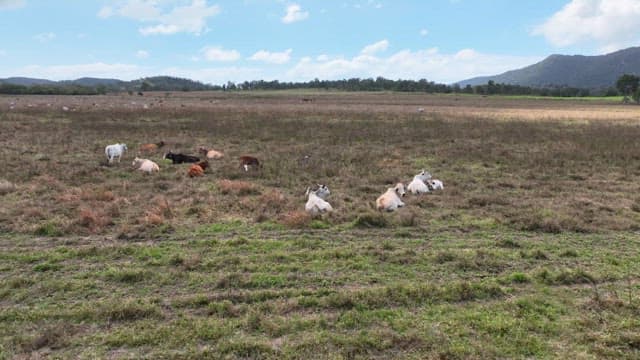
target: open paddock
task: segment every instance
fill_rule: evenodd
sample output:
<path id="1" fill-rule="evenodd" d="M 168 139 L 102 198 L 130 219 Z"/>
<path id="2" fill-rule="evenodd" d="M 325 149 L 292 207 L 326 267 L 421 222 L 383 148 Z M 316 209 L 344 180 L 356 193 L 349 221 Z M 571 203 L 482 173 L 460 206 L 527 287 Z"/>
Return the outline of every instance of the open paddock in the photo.
<path id="1" fill-rule="evenodd" d="M 286 92 L 218 92 L 122 94 L 99 96 L 0 96 L 0 358 L 60 357 L 65 358 L 416 358 L 638 358 L 640 349 L 640 107 L 600 101 L 386 93 Z M 379 213 L 374 200 L 399 180 L 407 183 L 423 168 L 444 182 L 444 190 L 403 197 L 406 206 L 392 213 Z M 175 164 L 162 158 L 167 150 L 198 156 L 200 146 L 224 152 L 224 158 L 211 160 L 204 176 L 188 177 L 189 164 Z M 319 183 L 328 185 L 333 212 L 314 218 L 304 212 L 306 188 Z M 146 174 L 131 168 L 140 145 L 162 141 L 165 147 L 143 155 L 161 166 L 158 173 Z M 121 163 L 108 164 L 104 151 L 106 144 L 127 143 Z M 246 155 L 258 157 L 261 167 L 244 171 L 237 158 Z"/>

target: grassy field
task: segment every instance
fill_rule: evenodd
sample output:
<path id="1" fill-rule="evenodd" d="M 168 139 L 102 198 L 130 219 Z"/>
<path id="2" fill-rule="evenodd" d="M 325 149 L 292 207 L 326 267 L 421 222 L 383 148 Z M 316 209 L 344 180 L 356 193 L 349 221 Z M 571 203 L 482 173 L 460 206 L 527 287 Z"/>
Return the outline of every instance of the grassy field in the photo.
<path id="1" fill-rule="evenodd" d="M 385 93 L 254 92 L 250 93 L 167 93 L 81 97 L 0 97 L 0 358 L 180 358 L 356 359 L 361 358 L 454 359 L 521 358 L 640 358 L 640 131 L 640 107 L 605 101 L 561 101 L 517 98 Z M 374 211 L 374 199 L 396 181 L 408 181 L 424 167 L 445 183 L 444 191 L 404 198 L 407 206 L 392 214 Z M 174 165 L 162 159 L 162 151 L 171 150 L 194 154 L 200 145 L 223 151 L 226 158 L 213 162 L 203 178 L 188 178 L 186 165 Z M 317 182 L 329 185 L 334 213 L 315 218 L 304 213 L 305 189 Z M 130 168 L 139 145 L 162 140 L 169 144 L 161 151 L 144 156 L 160 163 L 160 174 L 145 175 Z M 124 141 L 130 149 L 120 164 L 107 165 L 104 145 Z M 236 161 L 240 155 L 257 155 L 265 166 L 245 174 Z"/>

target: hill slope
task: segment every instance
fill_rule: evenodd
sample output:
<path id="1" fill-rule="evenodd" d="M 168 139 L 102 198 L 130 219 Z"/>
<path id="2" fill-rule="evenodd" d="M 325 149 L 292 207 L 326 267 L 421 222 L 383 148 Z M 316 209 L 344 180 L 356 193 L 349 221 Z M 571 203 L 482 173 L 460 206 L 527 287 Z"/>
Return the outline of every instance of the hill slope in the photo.
<path id="1" fill-rule="evenodd" d="M 125 81 L 114 79 L 91 78 L 87 77 L 74 80 L 69 80 L 55 81 L 22 77 L 13 77 L 4 79 L 0 79 L 0 83 L 15 85 L 26 86 L 42 85 L 54 87 L 75 86 L 81 86 L 91 88 L 101 86 L 112 91 L 132 90 L 159 91 L 185 91 L 208 90 L 213 88 L 213 86 L 187 79 L 165 76 L 158 76 L 154 77 L 150 77 L 129 81 Z"/>
<path id="2" fill-rule="evenodd" d="M 634 47 L 598 56 L 564 55 L 552 55 L 540 62 L 521 69 L 509 71 L 499 75 L 478 77 L 458 82 L 460 86 L 486 84 L 490 79 L 497 83 L 502 83 L 534 87 L 567 86 L 581 88 L 605 88 L 614 85 L 618 77 L 625 73 L 640 74 L 640 47 Z"/>

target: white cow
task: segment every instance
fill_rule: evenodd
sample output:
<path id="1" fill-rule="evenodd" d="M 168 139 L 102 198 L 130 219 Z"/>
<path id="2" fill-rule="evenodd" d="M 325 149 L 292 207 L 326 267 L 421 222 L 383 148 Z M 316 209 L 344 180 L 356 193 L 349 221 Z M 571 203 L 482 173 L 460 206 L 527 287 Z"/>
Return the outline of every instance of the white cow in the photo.
<path id="1" fill-rule="evenodd" d="M 221 152 L 216 150 L 204 148 L 205 147 L 201 147 L 200 146 L 199 151 L 202 155 L 206 156 L 207 159 L 222 159 L 225 155 Z"/>
<path id="2" fill-rule="evenodd" d="M 118 158 L 118 162 L 120 162 L 120 160 L 123 154 L 127 149 L 127 145 L 125 144 L 113 144 L 105 147 L 105 154 L 108 158 L 108 162 L 111 164 L 116 157 Z"/>
<path id="3" fill-rule="evenodd" d="M 420 194 L 429 192 L 429 188 L 425 182 L 429 181 L 432 177 L 430 173 L 422 170 L 419 174 L 415 175 L 413 179 L 406 188 L 413 194 Z"/>
<path id="4" fill-rule="evenodd" d="M 444 188 L 443 183 L 441 180 L 435 179 L 431 179 L 429 180 L 428 181 L 428 186 L 433 190 L 443 190 Z"/>
<path id="5" fill-rule="evenodd" d="M 136 157 L 131 165 L 137 168 L 137 170 L 139 170 L 150 174 L 154 172 L 159 172 L 159 168 L 158 164 L 148 159 L 144 159 Z"/>
<path id="6" fill-rule="evenodd" d="M 325 196 L 329 194 L 325 193 L 319 189 L 314 191 L 307 187 L 306 195 L 308 196 L 308 200 L 305 206 L 305 210 L 313 215 L 316 215 L 323 212 L 329 212 L 334 211 L 332 207 L 329 203 L 319 196 L 319 193 Z M 328 188 L 325 187 L 328 193 Z"/>
<path id="7" fill-rule="evenodd" d="M 324 200 L 330 195 L 330 191 L 327 185 L 317 184 L 317 189 L 313 190 L 317 196 Z"/>
<path id="8" fill-rule="evenodd" d="M 399 183 L 394 187 L 388 188 L 386 192 L 376 199 L 376 208 L 381 211 L 384 210 L 389 211 L 393 211 L 400 207 L 402 207 L 405 205 L 400 198 L 406 195 L 403 183 Z"/>

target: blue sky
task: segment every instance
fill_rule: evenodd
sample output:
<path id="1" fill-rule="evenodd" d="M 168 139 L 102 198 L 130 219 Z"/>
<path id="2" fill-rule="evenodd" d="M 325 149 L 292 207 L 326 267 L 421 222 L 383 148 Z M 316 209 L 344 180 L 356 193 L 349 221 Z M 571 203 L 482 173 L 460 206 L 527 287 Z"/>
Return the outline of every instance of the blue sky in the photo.
<path id="1" fill-rule="evenodd" d="M 258 79 L 288 81 L 382 76 L 392 79 L 421 79 L 449 83 L 480 75 L 491 75 L 532 64 L 553 53 L 595 55 L 637 45 L 640 41 L 640 0 L 307 0 L 58 0 L 0 0 L 0 77 L 25 76 L 60 80 L 91 76 L 130 80 L 146 76 L 163 75 L 179 76 L 214 84 Z"/>

